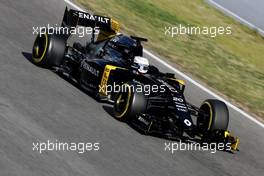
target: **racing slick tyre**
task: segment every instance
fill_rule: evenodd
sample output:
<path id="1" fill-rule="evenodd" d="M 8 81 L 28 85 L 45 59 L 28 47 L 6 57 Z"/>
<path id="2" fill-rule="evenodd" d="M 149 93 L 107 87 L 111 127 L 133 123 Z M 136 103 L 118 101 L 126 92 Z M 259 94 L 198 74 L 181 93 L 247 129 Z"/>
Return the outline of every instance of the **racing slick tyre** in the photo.
<path id="1" fill-rule="evenodd" d="M 126 87 L 125 90 L 126 91 L 120 91 L 116 96 L 114 102 L 114 106 L 113 111 L 115 118 L 121 121 L 128 121 L 136 117 L 137 114 L 143 113 L 146 111 L 147 101 L 146 97 L 143 92 L 136 91 L 133 87 L 139 84 L 134 84 L 126 83 L 122 85 L 122 87 Z"/>
<path id="2" fill-rule="evenodd" d="M 66 41 L 64 36 L 63 35 L 55 34 L 50 34 L 44 33 L 46 34 L 39 34 L 36 38 L 33 47 L 32 53 L 33 63 L 41 67 L 48 68 L 50 68 L 54 66 L 59 66 L 63 60 L 66 47 Z"/>
<path id="3" fill-rule="evenodd" d="M 200 108 L 200 112 L 197 118 L 197 125 L 198 129 L 202 134 L 206 132 L 211 132 L 217 130 L 227 130 L 229 121 L 229 114 L 228 109 L 225 103 L 221 101 L 213 99 L 208 99 L 203 102 Z"/>

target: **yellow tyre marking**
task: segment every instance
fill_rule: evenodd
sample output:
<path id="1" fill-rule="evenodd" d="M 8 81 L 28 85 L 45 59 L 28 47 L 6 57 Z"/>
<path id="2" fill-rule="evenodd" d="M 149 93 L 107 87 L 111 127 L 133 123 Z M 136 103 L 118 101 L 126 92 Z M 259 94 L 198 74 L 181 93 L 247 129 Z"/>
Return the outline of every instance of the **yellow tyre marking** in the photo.
<path id="1" fill-rule="evenodd" d="M 123 84 L 128 87 L 128 95 L 126 103 L 125 110 L 120 114 L 115 116 L 118 118 L 122 118 L 128 110 L 130 104 L 131 94 L 131 89 L 129 85 L 127 84 Z M 122 95 L 121 93 L 119 98 L 118 96 L 118 101 L 120 101 Z"/>
<path id="2" fill-rule="evenodd" d="M 210 112 L 210 118 L 209 116 L 210 120 L 209 118 L 208 130 L 210 130 L 212 123 L 213 116 L 213 112 L 211 104 L 208 102 L 204 102 L 204 104 L 208 105 Z"/>
<path id="3" fill-rule="evenodd" d="M 35 58 L 33 57 L 34 62 L 37 63 L 41 62 L 43 59 L 45 55 L 47 49 L 48 43 L 48 38 L 47 33 L 44 34 L 45 38 L 45 45 L 44 50 L 41 57 L 37 58 Z M 40 49 L 37 49 L 36 53 L 37 51 L 37 56 L 39 51 L 38 50 Z M 40 48 L 38 47 L 34 47 L 34 49 L 38 48 Z"/>
<path id="4" fill-rule="evenodd" d="M 36 53 L 37 57 L 39 54 L 39 47 L 37 46 L 35 47 L 34 48 L 34 49 Z"/>

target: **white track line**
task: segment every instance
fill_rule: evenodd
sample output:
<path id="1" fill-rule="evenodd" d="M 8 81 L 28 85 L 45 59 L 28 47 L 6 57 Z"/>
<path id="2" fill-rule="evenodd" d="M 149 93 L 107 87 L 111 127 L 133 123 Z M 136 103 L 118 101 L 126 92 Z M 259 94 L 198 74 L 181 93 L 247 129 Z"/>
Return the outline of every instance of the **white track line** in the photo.
<path id="1" fill-rule="evenodd" d="M 148 50 L 144 49 L 144 53 L 148 55 L 154 59 L 170 69 L 188 81 L 201 89 L 217 99 L 218 99 L 225 102 L 229 107 L 238 112 L 244 116 L 251 120 L 263 128 L 264 128 L 264 124 L 259 121 L 245 112 L 240 109 L 229 102 L 225 100 L 221 97 L 205 87 L 198 83 L 188 76 L 170 65 L 161 59 L 150 52 Z M 76 9 L 81 11 L 85 11 L 80 7 L 75 4 L 69 0 L 63 0 L 67 3 Z"/>
<path id="2" fill-rule="evenodd" d="M 242 23 L 243 23 L 253 29 L 257 30 L 259 33 L 260 34 L 263 36 L 264 36 L 264 30 L 263 30 L 255 25 L 246 20 L 233 12 L 224 7 L 217 3 L 213 0 L 207 0 L 208 2 L 217 8 L 229 15 L 236 19 Z"/>

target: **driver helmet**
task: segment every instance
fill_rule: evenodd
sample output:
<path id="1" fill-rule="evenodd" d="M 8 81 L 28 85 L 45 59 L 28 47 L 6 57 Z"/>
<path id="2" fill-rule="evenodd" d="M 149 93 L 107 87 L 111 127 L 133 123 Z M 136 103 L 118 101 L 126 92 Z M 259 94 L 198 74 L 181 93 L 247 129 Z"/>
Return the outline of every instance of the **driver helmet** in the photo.
<path id="1" fill-rule="evenodd" d="M 133 65 L 137 70 L 139 73 L 144 74 L 148 72 L 149 64 L 149 63 L 148 59 L 144 58 L 145 57 L 136 56 L 134 57 L 134 61 Z"/>

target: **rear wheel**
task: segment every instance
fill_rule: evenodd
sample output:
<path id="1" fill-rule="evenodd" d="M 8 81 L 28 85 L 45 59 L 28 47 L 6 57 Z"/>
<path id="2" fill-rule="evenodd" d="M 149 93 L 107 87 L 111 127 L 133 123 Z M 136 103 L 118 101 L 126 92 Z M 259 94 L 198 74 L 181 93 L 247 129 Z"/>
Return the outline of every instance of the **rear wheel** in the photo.
<path id="1" fill-rule="evenodd" d="M 33 47 L 32 53 L 33 63 L 39 66 L 47 68 L 51 68 L 53 66 L 59 66 L 63 60 L 66 47 L 66 43 L 65 38 L 61 35 L 53 34 L 51 35 L 46 33 L 44 34 L 39 34 L 36 38 Z"/>
<path id="2" fill-rule="evenodd" d="M 228 109 L 225 103 L 221 101 L 212 99 L 210 99 L 204 101 L 200 108 L 200 112 L 197 119 L 197 125 L 198 129 L 202 134 L 207 132 L 211 132 L 217 130 L 227 130 L 229 121 L 229 114 Z"/>
<path id="3" fill-rule="evenodd" d="M 124 91 L 119 92 L 116 96 L 114 103 L 114 114 L 115 118 L 121 121 L 125 121 L 132 120 L 130 119 L 137 117 L 135 116 L 141 113 L 144 113 L 146 110 L 147 101 L 145 96 L 144 93 L 145 92 L 138 92 L 135 90 L 134 92 L 133 88 L 134 84 L 130 84 L 126 83 L 127 84 L 123 84 L 122 87 L 126 87 Z"/>

